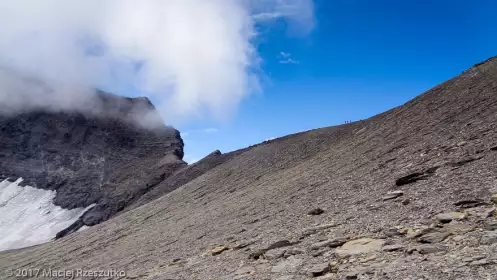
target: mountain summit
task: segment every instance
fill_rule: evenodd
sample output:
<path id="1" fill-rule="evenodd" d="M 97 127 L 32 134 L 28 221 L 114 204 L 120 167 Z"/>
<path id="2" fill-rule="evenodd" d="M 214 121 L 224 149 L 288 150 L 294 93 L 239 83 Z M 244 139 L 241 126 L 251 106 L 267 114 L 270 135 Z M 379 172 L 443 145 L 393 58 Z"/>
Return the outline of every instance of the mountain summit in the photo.
<path id="1" fill-rule="evenodd" d="M 85 108 L 80 112 L 52 111 L 44 110 L 25 112 L 0 117 L 0 173 L 4 179 L 8 178 L 12 181 L 23 178 L 22 184 L 42 189 L 57 191 L 53 204 L 66 209 L 95 206 L 82 216 L 81 222 L 71 228 L 71 232 L 84 225 L 91 226 L 107 219 L 121 210 L 131 201 L 145 193 L 150 186 L 151 178 L 168 176 L 186 164 L 183 160 L 183 142 L 178 131 L 169 127 L 165 127 L 151 102 L 146 98 L 125 98 L 101 92 L 97 92 L 92 100 L 94 106 Z M 144 126 L 141 122 L 146 119 L 152 125 Z"/>

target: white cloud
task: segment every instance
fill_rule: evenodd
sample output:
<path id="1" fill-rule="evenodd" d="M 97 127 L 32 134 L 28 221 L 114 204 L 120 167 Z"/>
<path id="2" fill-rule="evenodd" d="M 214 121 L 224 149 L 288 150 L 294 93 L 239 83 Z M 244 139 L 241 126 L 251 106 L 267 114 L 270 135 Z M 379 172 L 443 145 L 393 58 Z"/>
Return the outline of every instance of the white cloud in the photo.
<path id="1" fill-rule="evenodd" d="M 312 0 L 248 0 L 253 11 L 253 19 L 257 22 L 267 22 L 285 18 L 290 19 L 291 22 L 305 33 L 311 30 L 314 26 L 314 5 Z"/>
<path id="2" fill-rule="evenodd" d="M 185 137 L 196 134 L 201 133 L 215 133 L 219 132 L 219 129 L 214 127 L 210 127 L 206 128 L 187 131 L 185 132 L 181 132 L 181 136 L 184 137 Z"/>
<path id="3" fill-rule="evenodd" d="M 291 58 L 287 58 L 289 59 L 280 60 L 279 63 L 284 64 L 299 64 L 300 62 Z"/>
<path id="4" fill-rule="evenodd" d="M 215 128 L 206 128 L 202 130 L 203 132 L 208 133 L 214 133 L 219 131 L 219 129 Z"/>
<path id="5" fill-rule="evenodd" d="M 292 58 L 292 54 L 291 53 L 281 52 L 280 53 L 278 56 L 279 59 L 280 57 L 279 63 L 284 64 L 298 64 L 301 62 Z"/>
<path id="6" fill-rule="evenodd" d="M 89 0 L 85 1 L 33 0 L 0 1 L 0 17 L 4 24 L 0 25 L 0 68 L 12 70 L 26 76 L 36 76 L 55 89 L 56 98 L 46 99 L 29 89 L 30 96 L 15 100 L 18 90 L 7 89 L 12 86 L 4 80 L 0 85 L 0 103 L 9 106 L 27 106 L 24 101 L 30 99 L 40 103 L 53 104 L 54 100 L 64 99 L 68 105 L 80 106 L 81 89 L 99 87 L 136 92 L 152 97 L 167 123 L 175 124 L 186 119 L 208 115 L 221 119 L 229 116 L 252 88 L 259 88 L 256 72 L 259 59 L 252 40 L 256 35 L 255 24 L 270 18 L 284 18 L 301 26 L 305 29 L 313 26 L 312 0 L 238 0 L 234 1 L 218 0 Z"/>
<path id="7" fill-rule="evenodd" d="M 267 21 L 276 19 L 282 17 L 282 14 L 278 12 L 263 12 L 265 13 L 260 13 L 253 15 L 253 19 L 257 21 Z"/>

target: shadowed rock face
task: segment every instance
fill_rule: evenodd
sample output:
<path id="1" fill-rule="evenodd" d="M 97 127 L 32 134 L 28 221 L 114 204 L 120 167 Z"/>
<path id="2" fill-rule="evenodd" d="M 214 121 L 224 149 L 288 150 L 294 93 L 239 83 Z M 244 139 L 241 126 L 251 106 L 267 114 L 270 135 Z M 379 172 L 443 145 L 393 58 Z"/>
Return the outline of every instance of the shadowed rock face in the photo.
<path id="1" fill-rule="evenodd" d="M 303 280 L 322 276 L 327 279 L 496 279 L 497 215 L 494 204 L 497 193 L 497 58 L 478 65 L 401 106 L 365 120 L 304 132 L 265 142 L 236 152 L 225 154 L 214 153 L 197 164 L 179 169 L 163 180 L 155 180 L 148 195 L 140 197 L 135 204 L 141 206 L 122 213 L 103 223 L 54 242 L 11 252 L 0 253 L 0 271 L 10 268 L 80 268 L 125 270 L 129 278 L 158 279 L 282 279 Z M 318 208 L 322 210 L 319 215 L 307 214 Z M 142 169 L 136 167 L 131 174 L 141 173 Z"/>
<path id="2" fill-rule="evenodd" d="M 99 91 L 93 100 L 95 105 L 93 109 L 85 108 L 83 113 L 46 111 L 25 112 L 16 115 L 0 116 L 0 173 L 3 177 L 24 178 L 24 184 L 39 188 L 58 191 L 53 203 L 59 206 L 70 209 L 89 206 L 94 203 L 98 205 L 83 216 L 81 222 L 86 225 L 93 225 L 107 219 L 125 207 L 128 203 L 148 190 L 150 181 L 156 178 L 165 179 L 176 170 L 186 165 L 182 160 L 183 154 L 183 142 L 178 131 L 169 127 L 165 127 L 154 107 L 147 98 L 126 98 L 104 93 Z M 142 121 L 148 122 L 144 128 Z"/>

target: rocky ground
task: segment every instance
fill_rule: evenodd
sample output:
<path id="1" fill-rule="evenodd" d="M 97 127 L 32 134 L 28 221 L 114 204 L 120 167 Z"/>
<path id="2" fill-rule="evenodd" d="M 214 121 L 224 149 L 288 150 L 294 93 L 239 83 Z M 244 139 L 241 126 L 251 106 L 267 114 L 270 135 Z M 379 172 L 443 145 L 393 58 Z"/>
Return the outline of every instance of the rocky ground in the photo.
<path id="1" fill-rule="evenodd" d="M 366 120 L 301 133 L 265 142 L 238 152 L 176 189 L 102 223 L 51 243 L 16 251 L 0 253 L 0 270 L 21 268 L 84 269 L 117 269 L 127 271 L 120 279 L 281 279 L 497 279 L 497 139 L 497 58 L 478 65 L 401 106 Z"/>

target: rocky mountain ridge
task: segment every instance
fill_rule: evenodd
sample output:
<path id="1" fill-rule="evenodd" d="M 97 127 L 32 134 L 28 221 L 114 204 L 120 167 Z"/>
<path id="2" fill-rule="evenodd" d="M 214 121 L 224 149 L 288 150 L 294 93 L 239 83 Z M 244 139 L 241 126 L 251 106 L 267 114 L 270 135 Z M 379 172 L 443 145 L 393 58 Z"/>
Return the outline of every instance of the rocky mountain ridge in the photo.
<path id="1" fill-rule="evenodd" d="M 22 176 L 25 184 L 39 188 L 58 191 L 53 203 L 67 209 L 71 209 L 96 204 L 96 206 L 83 215 L 79 224 L 74 226 L 70 231 L 76 230 L 83 225 L 91 226 L 103 221 L 120 211 L 131 201 L 146 192 L 153 177 L 165 178 L 187 164 L 182 160 L 184 144 L 178 131 L 164 125 L 151 102 L 146 98 L 125 98 L 102 92 L 96 92 L 94 109 L 89 112 L 74 112 L 39 110 L 4 116 L 0 116 L 0 168 L 3 179 L 10 177 L 12 181 Z M 145 114 L 153 127 L 143 127 L 136 119 Z M 69 232 L 60 232 L 64 235 Z"/>
<path id="2" fill-rule="evenodd" d="M 155 185 L 148 198 L 137 202 L 141 207 L 129 209 L 105 222 L 51 243 L 12 252 L 0 253 L 0 270 L 9 268 L 50 267 L 54 269 L 118 269 L 126 272 L 124 279 L 224 279 L 266 279 L 289 280 L 320 279 L 497 279 L 497 249 L 497 176 L 497 58 L 492 58 L 439 85 L 403 105 L 368 119 L 343 125 L 312 130 L 265 142 L 231 154 L 221 155 L 214 153 L 203 162 L 214 162 L 210 168 L 202 168 L 201 162 L 188 168 L 195 178 L 168 192 L 169 183 L 165 180 Z M 184 168 L 175 172 L 180 179 Z"/>

